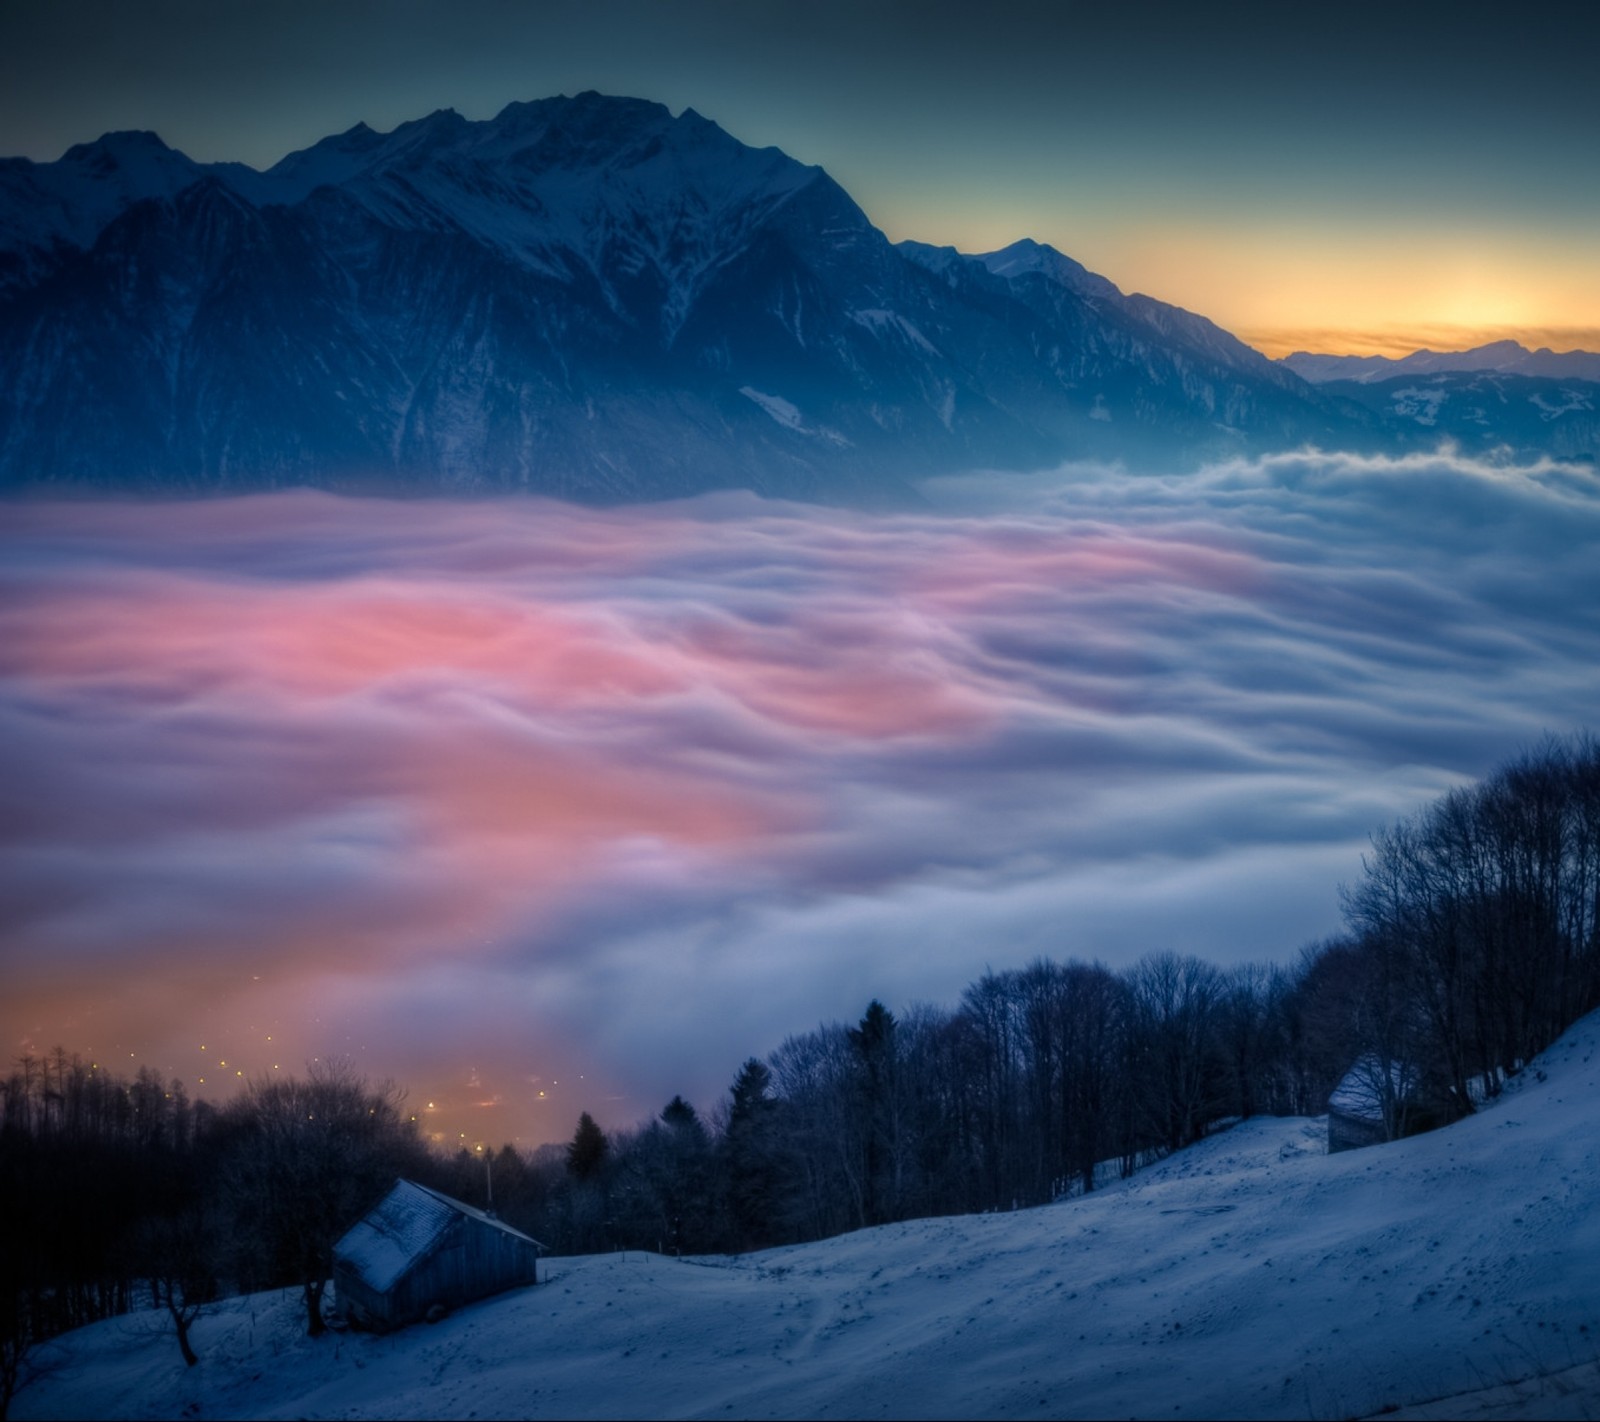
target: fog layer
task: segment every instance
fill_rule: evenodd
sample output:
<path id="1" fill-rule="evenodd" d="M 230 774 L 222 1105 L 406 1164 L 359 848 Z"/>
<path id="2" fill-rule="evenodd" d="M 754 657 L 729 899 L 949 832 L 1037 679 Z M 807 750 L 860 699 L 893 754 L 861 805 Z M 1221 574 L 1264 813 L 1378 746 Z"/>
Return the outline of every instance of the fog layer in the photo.
<path id="1" fill-rule="evenodd" d="M 405 1083 L 429 1132 L 468 1142 L 565 1138 L 581 1109 L 625 1125 L 680 1091 L 706 1107 L 746 1057 L 825 1017 L 857 1016 L 870 998 L 951 1001 L 975 974 L 1045 954 L 1127 962 L 1158 948 L 1236 960 L 1285 957 L 1338 925 L 1338 883 L 1356 876 L 1368 832 L 1540 738 L 1594 724 L 1600 650 L 1600 493 L 1592 475 L 1555 465 L 1508 469 L 1440 455 L 1397 462 L 1303 455 L 1160 479 L 1095 469 L 931 484 L 925 515 L 868 515 L 764 503 L 745 494 L 611 512 L 541 502 L 377 503 L 303 492 L 203 503 L 11 505 L 0 520 L 0 1029 L 8 1056 L 63 1046 L 129 1070 L 149 1064 L 203 1092 L 336 1053 Z"/>

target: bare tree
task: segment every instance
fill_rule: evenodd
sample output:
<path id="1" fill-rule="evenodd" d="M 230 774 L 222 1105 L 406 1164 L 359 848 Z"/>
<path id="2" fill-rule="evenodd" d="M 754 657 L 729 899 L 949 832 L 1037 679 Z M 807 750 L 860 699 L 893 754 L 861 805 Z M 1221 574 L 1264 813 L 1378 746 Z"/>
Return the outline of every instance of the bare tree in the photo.
<path id="1" fill-rule="evenodd" d="M 241 1243 L 265 1253 L 269 1274 L 301 1283 L 311 1337 L 325 1331 L 320 1303 L 331 1271 L 333 1244 L 407 1169 L 425 1165 L 425 1153 L 400 1108 L 405 1095 L 390 1082 L 371 1086 L 348 1062 L 313 1063 L 305 1079 L 255 1079 L 234 1108 L 239 1134 L 228 1159 L 227 1182 L 239 1216 Z"/>
<path id="2" fill-rule="evenodd" d="M 1143 959 L 1128 975 L 1133 1010 L 1132 1065 L 1143 1128 L 1152 1143 L 1174 1151 L 1199 1139 L 1208 1123 L 1220 1113 L 1217 1049 L 1215 1035 L 1222 980 L 1217 968 L 1197 958 L 1161 952 Z"/>
<path id="3" fill-rule="evenodd" d="M 198 1199 L 169 1215 L 147 1219 L 139 1231 L 139 1251 L 142 1274 L 148 1279 L 154 1304 L 168 1312 L 183 1359 L 191 1368 L 200 1361 L 190 1342 L 190 1328 L 221 1292 L 217 1276 L 218 1242 L 212 1212 Z"/>

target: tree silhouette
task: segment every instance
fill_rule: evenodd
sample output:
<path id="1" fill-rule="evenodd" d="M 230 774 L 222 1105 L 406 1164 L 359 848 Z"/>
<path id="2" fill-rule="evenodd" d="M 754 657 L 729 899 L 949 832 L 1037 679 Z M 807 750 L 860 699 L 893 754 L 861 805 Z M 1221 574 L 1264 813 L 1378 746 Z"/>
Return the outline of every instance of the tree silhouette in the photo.
<path id="1" fill-rule="evenodd" d="M 574 1136 L 567 1148 L 566 1164 L 569 1174 L 581 1182 L 590 1182 L 598 1175 L 608 1156 L 610 1144 L 602 1130 L 588 1113 L 584 1112 L 580 1116 Z"/>

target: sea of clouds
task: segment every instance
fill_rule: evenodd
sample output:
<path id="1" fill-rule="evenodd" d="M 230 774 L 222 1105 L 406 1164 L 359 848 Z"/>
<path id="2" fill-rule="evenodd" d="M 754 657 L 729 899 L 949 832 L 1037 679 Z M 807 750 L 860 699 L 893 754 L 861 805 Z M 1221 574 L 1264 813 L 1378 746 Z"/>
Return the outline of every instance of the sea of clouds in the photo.
<path id="1" fill-rule="evenodd" d="M 1338 885 L 1356 878 L 1369 832 L 1539 740 L 1600 721 L 1600 488 L 1591 470 L 1475 463 L 1444 453 L 1395 461 L 1302 453 L 1163 478 L 1095 468 L 930 483 L 923 513 L 867 514 L 763 502 L 747 494 L 604 512 L 539 501 L 385 502 L 303 492 L 199 502 L 10 504 L 0 519 L 0 1024 L 8 1057 L 62 1046 L 128 1069 L 149 1063 L 203 1091 L 335 1054 L 406 1083 L 430 1131 L 466 1141 L 567 1137 L 580 1110 L 626 1125 L 681 1091 L 707 1108 L 743 1060 L 826 1018 L 858 1016 L 868 1000 L 950 1002 L 974 976 L 1046 954 L 1127 963 L 1154 949 L 1282 961 L 1339 926 Z"/>

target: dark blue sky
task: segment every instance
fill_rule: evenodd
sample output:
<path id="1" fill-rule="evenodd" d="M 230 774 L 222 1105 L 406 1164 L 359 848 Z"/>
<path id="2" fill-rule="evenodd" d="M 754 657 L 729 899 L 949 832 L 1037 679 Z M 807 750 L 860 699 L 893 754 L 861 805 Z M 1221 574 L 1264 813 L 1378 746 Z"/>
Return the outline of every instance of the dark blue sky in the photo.
<path id="1" fill-rule="evenodd" d="M 777 145 L 832 172 L 890 235 L 990 248 L 1026 234 L 1050 241 L 1118 281 L 1200 310 L 1269 345 L 1390 343 L 1404 334 L 1439 344 L 1453 328 L 1569 344 L 1600 342 L 1600 101 L 1586 4 L 1294 7 L 1284 5 L 1082 4 L 643 3 L 639 0 L 525 4 L 501 0 L 242 4 L 192 0 L 8 0 L 0 10 L 0 152 L 46 159 L 111 127 L 151 128 L 198 159 L 237 158 L 260 165 L 361 119 L 382 129 L 440 106 L 485 118 L 509 101 L 592 88 L 694 107 L 749 143 Z"/>

